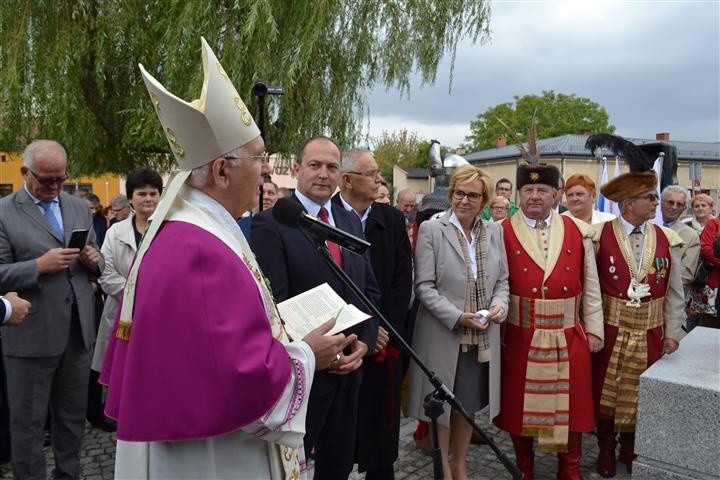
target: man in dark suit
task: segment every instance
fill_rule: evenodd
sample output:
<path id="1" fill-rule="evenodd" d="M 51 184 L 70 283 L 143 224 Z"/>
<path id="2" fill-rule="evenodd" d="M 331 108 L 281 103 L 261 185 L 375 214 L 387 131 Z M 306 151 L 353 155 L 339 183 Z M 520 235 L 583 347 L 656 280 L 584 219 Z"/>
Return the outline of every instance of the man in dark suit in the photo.
<path id="1" fill-rule="evenodd" d="M 26 182 L 22 189 L 0 200 L 0 284 L 5 289 L 16 291 L 34 305 L 25 322 L 14 328 L 3 328 L 2 343 L 7 379 L 11 426 L 13 466 L 15 478 L 46 479 L 46 466 L 42 447 L 44 439 L 43 428 L 49 405 L 52 418 L 52 442 L 55 460 L 54 478 L 80 478 L 79 452 L 84 429 L 87 392 L 87 378 L 95 335 L 93 295 L 90 279 L 103 268 L 102 258 L 95 241 L 91 216 L 85 200 L 63 193 L 62 186 L 66 178 L 67 156 L 60 143 L 48 140 L 37 140 L 26 147 L 21 172 Z M 64 247 L 75 229 L 90 229 L 89 242 L 81 249 Z"/>
<path id="2" fill-rule="evenodd" d="M 0 462 L 6 462 L 10 460 L 11 456 L 9 425 L 9 410 L 7 404 L 7 390 L 4 364 L 2 360 L 2 349 L 0 344 Z M 0 296 L 0 324 L 7 326 L 16 326 L 20 324 L 27 315 L 31 304 L 26 300 L 19 297 L 16 292 L 10 292 Z"/>
<path id="3" fill-rule="evenodd" d="M 18 296 L 16 292 L 10 292 L 0 296 L 0 324 L 7 326 L 16 326 L 22 323 L 22 322 L 27 315 L 31 304 L 26 300 Z"/>
<path id="4" fill-rule="evenodd" d="M 381 182 L 380 170 L 370 151 L 363 149 L 353 149 L 343 153 L 340 192 L 333 197 L 333 205 L 346 210 L 361 219 L 366 240 L 371 243 L 370 254 L 373 271 L 381 292 L 380 311 L 398 332 L 404 333 L 412 287 L 412 253 L 405 227 L 405 218 L 399 210 L 388 205 L 375 202 Z M 394 479 L 393 465 L 398 455 L 400 416 L 400 388 L 402 381 L 402 363 L 401 352 L 398 345 L 381 326 L 373 355 L 364 364 L 359 406 L 356 457 L 360 472 L 367 472 L 365 480 Z"/>
<path id="5" fill-rule="evenodd" d="M 306 424 L 305 449 L 308 456 L 315 455 L 315 479 L 346 479 L 352 470 L 356 432 L 358 393 L 360 385 L 363 359 L 376 346 L 377 320 L 369 319 L 349 331 L 359 337 L 338 359 L 333 368 L 316 373 L 312 386 Z M 269 279 L 273 294 L 277 301 L 285 300 L 327 282 L 344 300 L 363 309 L 361 301 L 339 281 L 317 253 L 314 241 L 302 231 L 281 225 L 273 219 L 271 211 L 264 211 L 254 217 L 251 246 L 264 273 Z M 341 151 L 334 141 L 326 137 L 313 137 L 305 142 L 298 150 L 293 168 L 297 178 L 297 189 L 292 198 L 301 204 L 308 213 L 361 238 L 362 228 L 359 219 L 342 208 L 335 207 L 330 200 L 338 184 L 340 173 Z M 373 300 L 378 300 L 379 296 L 368 255 L 361 256 L 342 250 L 336 244 L 327 244 L 334 259 L 357 285 Z"/>

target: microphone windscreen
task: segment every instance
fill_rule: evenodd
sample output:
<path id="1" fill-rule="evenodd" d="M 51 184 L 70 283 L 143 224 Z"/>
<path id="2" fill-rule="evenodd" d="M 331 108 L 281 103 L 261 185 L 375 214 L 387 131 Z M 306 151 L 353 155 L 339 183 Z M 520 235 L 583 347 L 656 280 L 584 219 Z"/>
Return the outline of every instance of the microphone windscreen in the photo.
<path id="1" fill-rule="evenodd" d="M 283 198 L 278 200 L 272 209 L 272 216 L 277 222 L 282 224 L 291 228 L 298 228 L 300 221 L 300 217 L 304 210 L 301 204 L 290 198 Z"/>

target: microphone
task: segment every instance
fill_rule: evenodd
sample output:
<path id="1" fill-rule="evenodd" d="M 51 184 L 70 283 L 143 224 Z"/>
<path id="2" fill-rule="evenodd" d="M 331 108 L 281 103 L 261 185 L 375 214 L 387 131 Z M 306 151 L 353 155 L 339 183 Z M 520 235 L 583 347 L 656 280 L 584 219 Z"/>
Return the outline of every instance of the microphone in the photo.
<path id="1" fill-rule="evenodd" d="M 317 241 L 330 241 L 356 254 L 361 255 L 370 247 L 370 243 L 349 233 L 325 223 L 305 212 L 303 206 L 290 198 L 282 198 L 276 203 L 272 209 L 272 216 L 279 223 L 291 228 L 299 228 L 307 233 Z"/>

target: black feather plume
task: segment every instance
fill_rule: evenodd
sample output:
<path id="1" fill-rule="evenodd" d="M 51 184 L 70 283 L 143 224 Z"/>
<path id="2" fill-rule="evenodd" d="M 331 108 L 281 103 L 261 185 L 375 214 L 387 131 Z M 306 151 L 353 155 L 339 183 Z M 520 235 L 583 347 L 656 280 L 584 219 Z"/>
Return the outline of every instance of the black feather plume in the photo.
<path id="1" fill-rule="evenodd" d="M 585 144 L 585 148 L 590 150 L 593 154 L 597 148 L 605 148 L 614 152 L 614 154 L 623 158 L 628 162 L 630 171 L 635 172 L 651 171 L 653 169 L 654 159 L 649 157 L 637 146 L 631 142 L 619 136 L 607 134 L 597 134 L 589 137 Z"/>

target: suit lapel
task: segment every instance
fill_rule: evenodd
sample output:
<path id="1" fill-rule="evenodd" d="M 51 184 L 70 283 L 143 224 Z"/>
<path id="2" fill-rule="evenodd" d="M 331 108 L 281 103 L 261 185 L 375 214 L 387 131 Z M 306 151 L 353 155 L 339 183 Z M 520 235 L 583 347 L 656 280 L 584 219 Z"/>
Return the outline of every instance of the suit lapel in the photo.
<path id="1" fill-rule="evenodd" d="M 137 251 L 137 247 L 135 243 L 135 235 L 133 226 L 131 218 L 129 228 L 124 228 L 118 235 L 118 240 L 122 242 L 127 244 L 133 251 Z"/>
<path id="2" fill-rule="evenodd" d="M 352 233 L 352 229 L 349 224 L 348 219 L 343 213 L 355 215 L 353 213 L 345 211 L 341 202 L 339 205 L 336 204 L 331 207 L 331 215 L 335 223 L 335 227 L 346 232 Z M 343 269 L 347 271 L 352 261 L 351 255 L 352 256 L 356 254 L 352 253 L 341 247 L 341 251 L 343 262 Z"/>
<path id="3" fill-rule="evenodd" d="M 461 259 L 465 262 L 465 255 L 460 244 L 455 226 L 450 223 L 450 219 L 451 213 L 449 212 L 442 216 L 439 220 L 442 225 L 442 231 L 448 243 L 452 246 L 454 250 Z"/>
<path id="4" fill-rule="evenodd" d="M 301 229 L 296 229 L 309 241 L 311 246 L 314 250 L 316 249 L 316 245 L 315 241 L 305 230 Z M 296 195 L 293 194 L 291 197 L 294 201 L 300 205 L 305 213 L 309 213 L 305 208 Z"/>
<path id="5" fill-rule="evenodd" d="M 18 193 L 16 197 L 16 201 L 20 210 L 24 212 L 28 217 L 51 235 L 55 239 L 59 242 L 63 243 L 62 240 L 57 238 L 52 228 L 49 224 L 32 199 L 27 193 L 23 187 Z"/>
<path id="6" fill-rule="evenodd" d="M 332 205 L 329 212 L 332 217 L 336 227 L 337 228 L 347 231 L 351 231 L 345 221 L 345 217 L 342 217 L 342 214 L 337 214 L 337 210 L 344 210 L 344 209 L 341 203 Z M 343 260 L 344 270 L 347 271 L 348 261 L 352 253 L 341 247 L 341 253 Z M 305 231 L 301 229 L 301 233 L 307 238 L 311 245 L 315 251 L 317 246 L 314 239 Z M 308 213 L 298 198 L 294 194 L 292 198 L 303 207 L 303 211 Z"/>
<path id="7" fill-rule="evenodd" d="M 381 230 L 385 230 L 386 226 L 385 225 L 384 218 L 381 212 L 380 208 L 376 207 L 377 203 L 373 203 L 369 214 L 367 220 L 367 224 L 365 230 L 366 239 L 375 228 L 379 228 Z"/>

